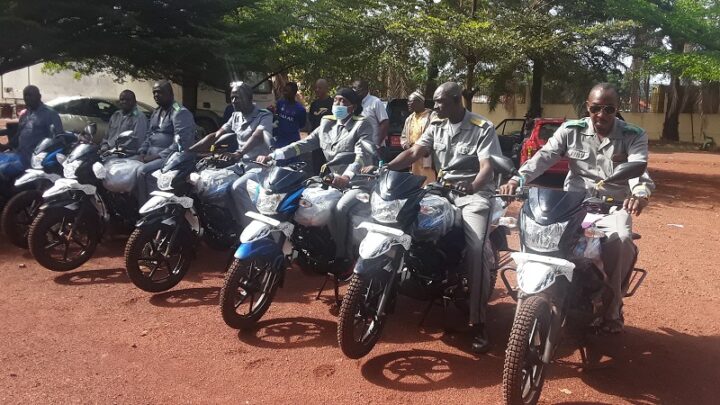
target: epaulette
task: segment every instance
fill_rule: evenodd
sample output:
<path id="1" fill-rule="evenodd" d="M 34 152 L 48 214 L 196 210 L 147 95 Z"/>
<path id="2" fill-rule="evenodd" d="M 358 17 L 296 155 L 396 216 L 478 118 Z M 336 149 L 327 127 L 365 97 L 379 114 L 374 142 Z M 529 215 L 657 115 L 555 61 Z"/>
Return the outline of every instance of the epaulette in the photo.
<path id="1" fill-rule="evenodd" d="M 265 113 L 269 113 L 272 114 L 272 112 L 270 110 L 266 109 L 259 109 L 259 112 Z"/>
<path id="2" fill-rule="evenodd" d="M 488 121 L 475 117 L 474 117 L 470 119 L 470 122 L 474 125 L 478 126 L 479 127 L 483 127 L 487 122 Z"/>
<path id="3" fill-rule="evenodd" d="M 353 115 L 352 119 L 356 121 L 360 121 L 365 119 L 365 117 L 360 115 L 361 116 L 355 115 Z"/>
<path id="4" fill-rule="evenodd" d="M 432 119 L 430 123 L 434 125 L 438 125 L 442 124 L 445 120 L 446 119 L 434 118 L 436 119 Z"/>
<path id="5" fill-rule="evenodd" d="M 138 116 L 139 112 L 137 108 L 136 107 L 133 111 L 132 115 L 134 116 Z"/>
<path id="6" fill-rule="evenodd" d="M 571 127 L 586 128 L 587 124 L 586 120 L 582 119 L 579 119 L 575 120 L 569 120 L 565 122 L 565 126 L 567 127 Z"/>
<path id="7" fill-rule="evenodd" d="M 174 102 L 173 104 L 173 108 L 176 112 L 180 111 L 181 107 L 177 102 Z"/>
<path id="8" fill-rule="evenodd" d="M 626 123 L 624 128 L 623 129 L 623 134 L 630 134 L 641 135 L 643 132 L 642 128 L 639 127 L 632 124 L 628 124 Z"/>
<path id="9" fill-rule="evenodd" d="M 337 120 L 337 118 L 333 115 L 325 115 L 324 117 L 323 115 L 321 119 L 326 120 Z"/>

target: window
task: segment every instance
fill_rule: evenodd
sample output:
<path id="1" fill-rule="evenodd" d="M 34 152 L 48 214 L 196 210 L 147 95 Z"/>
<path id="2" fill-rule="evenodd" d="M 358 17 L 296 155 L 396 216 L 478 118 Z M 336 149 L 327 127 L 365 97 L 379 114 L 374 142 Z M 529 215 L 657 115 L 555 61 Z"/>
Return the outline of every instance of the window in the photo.
<path id="1" fill-rule="evenodd" d="M 86 111 L 85 115 L 90 117 L 99 118 L 105 121 L 109 121 L 110 118 L 113 113 L 119 109 L 112 104 L 103 100 L 89 99 L 86 104 Z"/>
<path id="2" fill-rule="evenodd" d="M 540 128 L 540 132 L 539 135 L 541 139 L 546 140 L 553 136 L 553 135 L 560 126 L 560 124 L 545 124 Z"/>

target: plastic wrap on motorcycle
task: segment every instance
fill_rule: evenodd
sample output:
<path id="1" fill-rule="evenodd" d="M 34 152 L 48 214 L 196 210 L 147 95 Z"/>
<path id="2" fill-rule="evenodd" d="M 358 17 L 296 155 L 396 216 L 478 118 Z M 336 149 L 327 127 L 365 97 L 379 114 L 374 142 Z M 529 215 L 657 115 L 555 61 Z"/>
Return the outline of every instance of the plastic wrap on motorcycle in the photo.
<path id="1" fill-rule="evenodd" d="M 388 256 L 380 256 L 371 259 L 367 259 L 359 258 L 356 262 L 354 270 L 354 274 L 362 275 L 371 275 L 375 276 L 381 273 L 388 273 L 384 269 L 390 262 L 392 258 Z"/>
<path id="2" fill-rule="evenodd" d="M 257 220 L 253 220 L 248 226 L 244 228 L 241 234 L 240 238 L 240 242 L 243 244 L 268 237 L 270 235 L 272 228 L 271 226 L 267 224 Z"/>
<path id="3" fill-rule="evenodd" d="M 44 180 L 48 182 L 53 183 L 62 177 L 58 175 L 53 173 L 46 173 L 42 170 L 36 169 L 27 169 L 23 175 L 16 179 L 14 184 L 16 188 L 17 187 L 31 183 L 40 180 Z"/>
<path id="4" fill-rule="evenodd" d="M 568 281 L 572 281 L 575 266 L 573 263 L 563 259 L 526 253 L 515 252 L 511 255 L 517 266 L 517 272 L 518 286 L 520 290 L 527 294 L 534 294 L 545 290 L 553 284 L 558 276 L 562 276 L 566 277 Z"/>
<path id="5" fill-rule="evenodd" d="M 359 249 L 359 254 L 362 259 L 370 260 L 385 255 L 394 246 L 399 244 L 392 238 L 394 237 L 378 233 L 372 232 L 368 232 L 368 234 L 361 243 Z"/>
<path id="6" fill-rule="evenodd" d="M 95 186 L 88 184 L 80 184 L 77 180 L 71 179 L 67 179 L 63 178 L 57 180 L 54 185 L 43 193 L 43 198 L 47 199 L 54 196 L 59 195 L 68 191 L 77 190 L 81 191 L 87 195 L 95 195 L 97 190 Z"/>
<path id="7" fill-rule="evenodd" d="M 237 249 L 233 257 L 239 260 L 245 260 L 250 258 L 263 256 L 276 258 L 283 256 L 283 252 L 274 239 L 267 237 L 246 243 L 242 243 Z"/>

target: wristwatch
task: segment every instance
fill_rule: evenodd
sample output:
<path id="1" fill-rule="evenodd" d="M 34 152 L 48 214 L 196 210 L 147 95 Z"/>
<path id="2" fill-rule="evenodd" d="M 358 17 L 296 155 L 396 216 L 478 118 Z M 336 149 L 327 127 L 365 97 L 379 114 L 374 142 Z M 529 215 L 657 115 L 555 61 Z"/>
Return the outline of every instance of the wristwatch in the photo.
<path id="1" fill-rule="evenodd" d="M 648 194 L 646 190 L 638 190 L 638 191 L 634 193 L 634 197 L 642 198 L 647 200 L 649 199 Z"/>

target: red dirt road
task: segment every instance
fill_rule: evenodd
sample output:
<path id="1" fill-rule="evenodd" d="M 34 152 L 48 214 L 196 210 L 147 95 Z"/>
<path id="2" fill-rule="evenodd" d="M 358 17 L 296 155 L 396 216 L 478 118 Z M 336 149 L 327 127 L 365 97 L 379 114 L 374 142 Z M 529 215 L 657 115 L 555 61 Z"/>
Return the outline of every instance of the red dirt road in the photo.
<path id="1" fill-rule="evenodd" d="M 31 403 L 435 403 L 499 403 L 502 399 L 500 387 L 504 352 L 515 304 L 497 288 L 490 308 L 492 348 L 490 354 L 477 358 L 466 351 L 469 343 L 460 315 L 451 307 L 444 316 L 441 307 L 433 309 L 423 327 L 418 326 L 424 304 L 402 299 L 379 344 L 366 358 L 356 361 L 345 359 L 336 344 L 336 313 L 327 291 L 319 302 L 313 298 L 323 279 L 292 271 L 256 332 L 239 334 L 223 324 L 217 305 L 226 256 L 203 248 L 188 278 L 171 291 L 152 296 L 135 288 L 123 273 L 122 241 L 107 242 L 94 259 L 78 270 L 63 274 L 53 273 L 37 265 L 29 255 L 0 240 L 0 404 Z M 542 403 L 615 403 L 716 404 L 720 395 L 720 280 L 714 263 L 720 243 L 720 155 L 687 153 L 653 153 L 650 173 L 660 185 L 648 210 L 636 220 L 636 230 L 641 233 L 639 266 L 651 273 L 636 296 L 626 301 L 626 332 L 617 336 L 588 338 L 590 353 L 601 361 L 602 367 L 582 371 L 575 341 L 568 339 L 551 370 L 542 397 Z"/>

